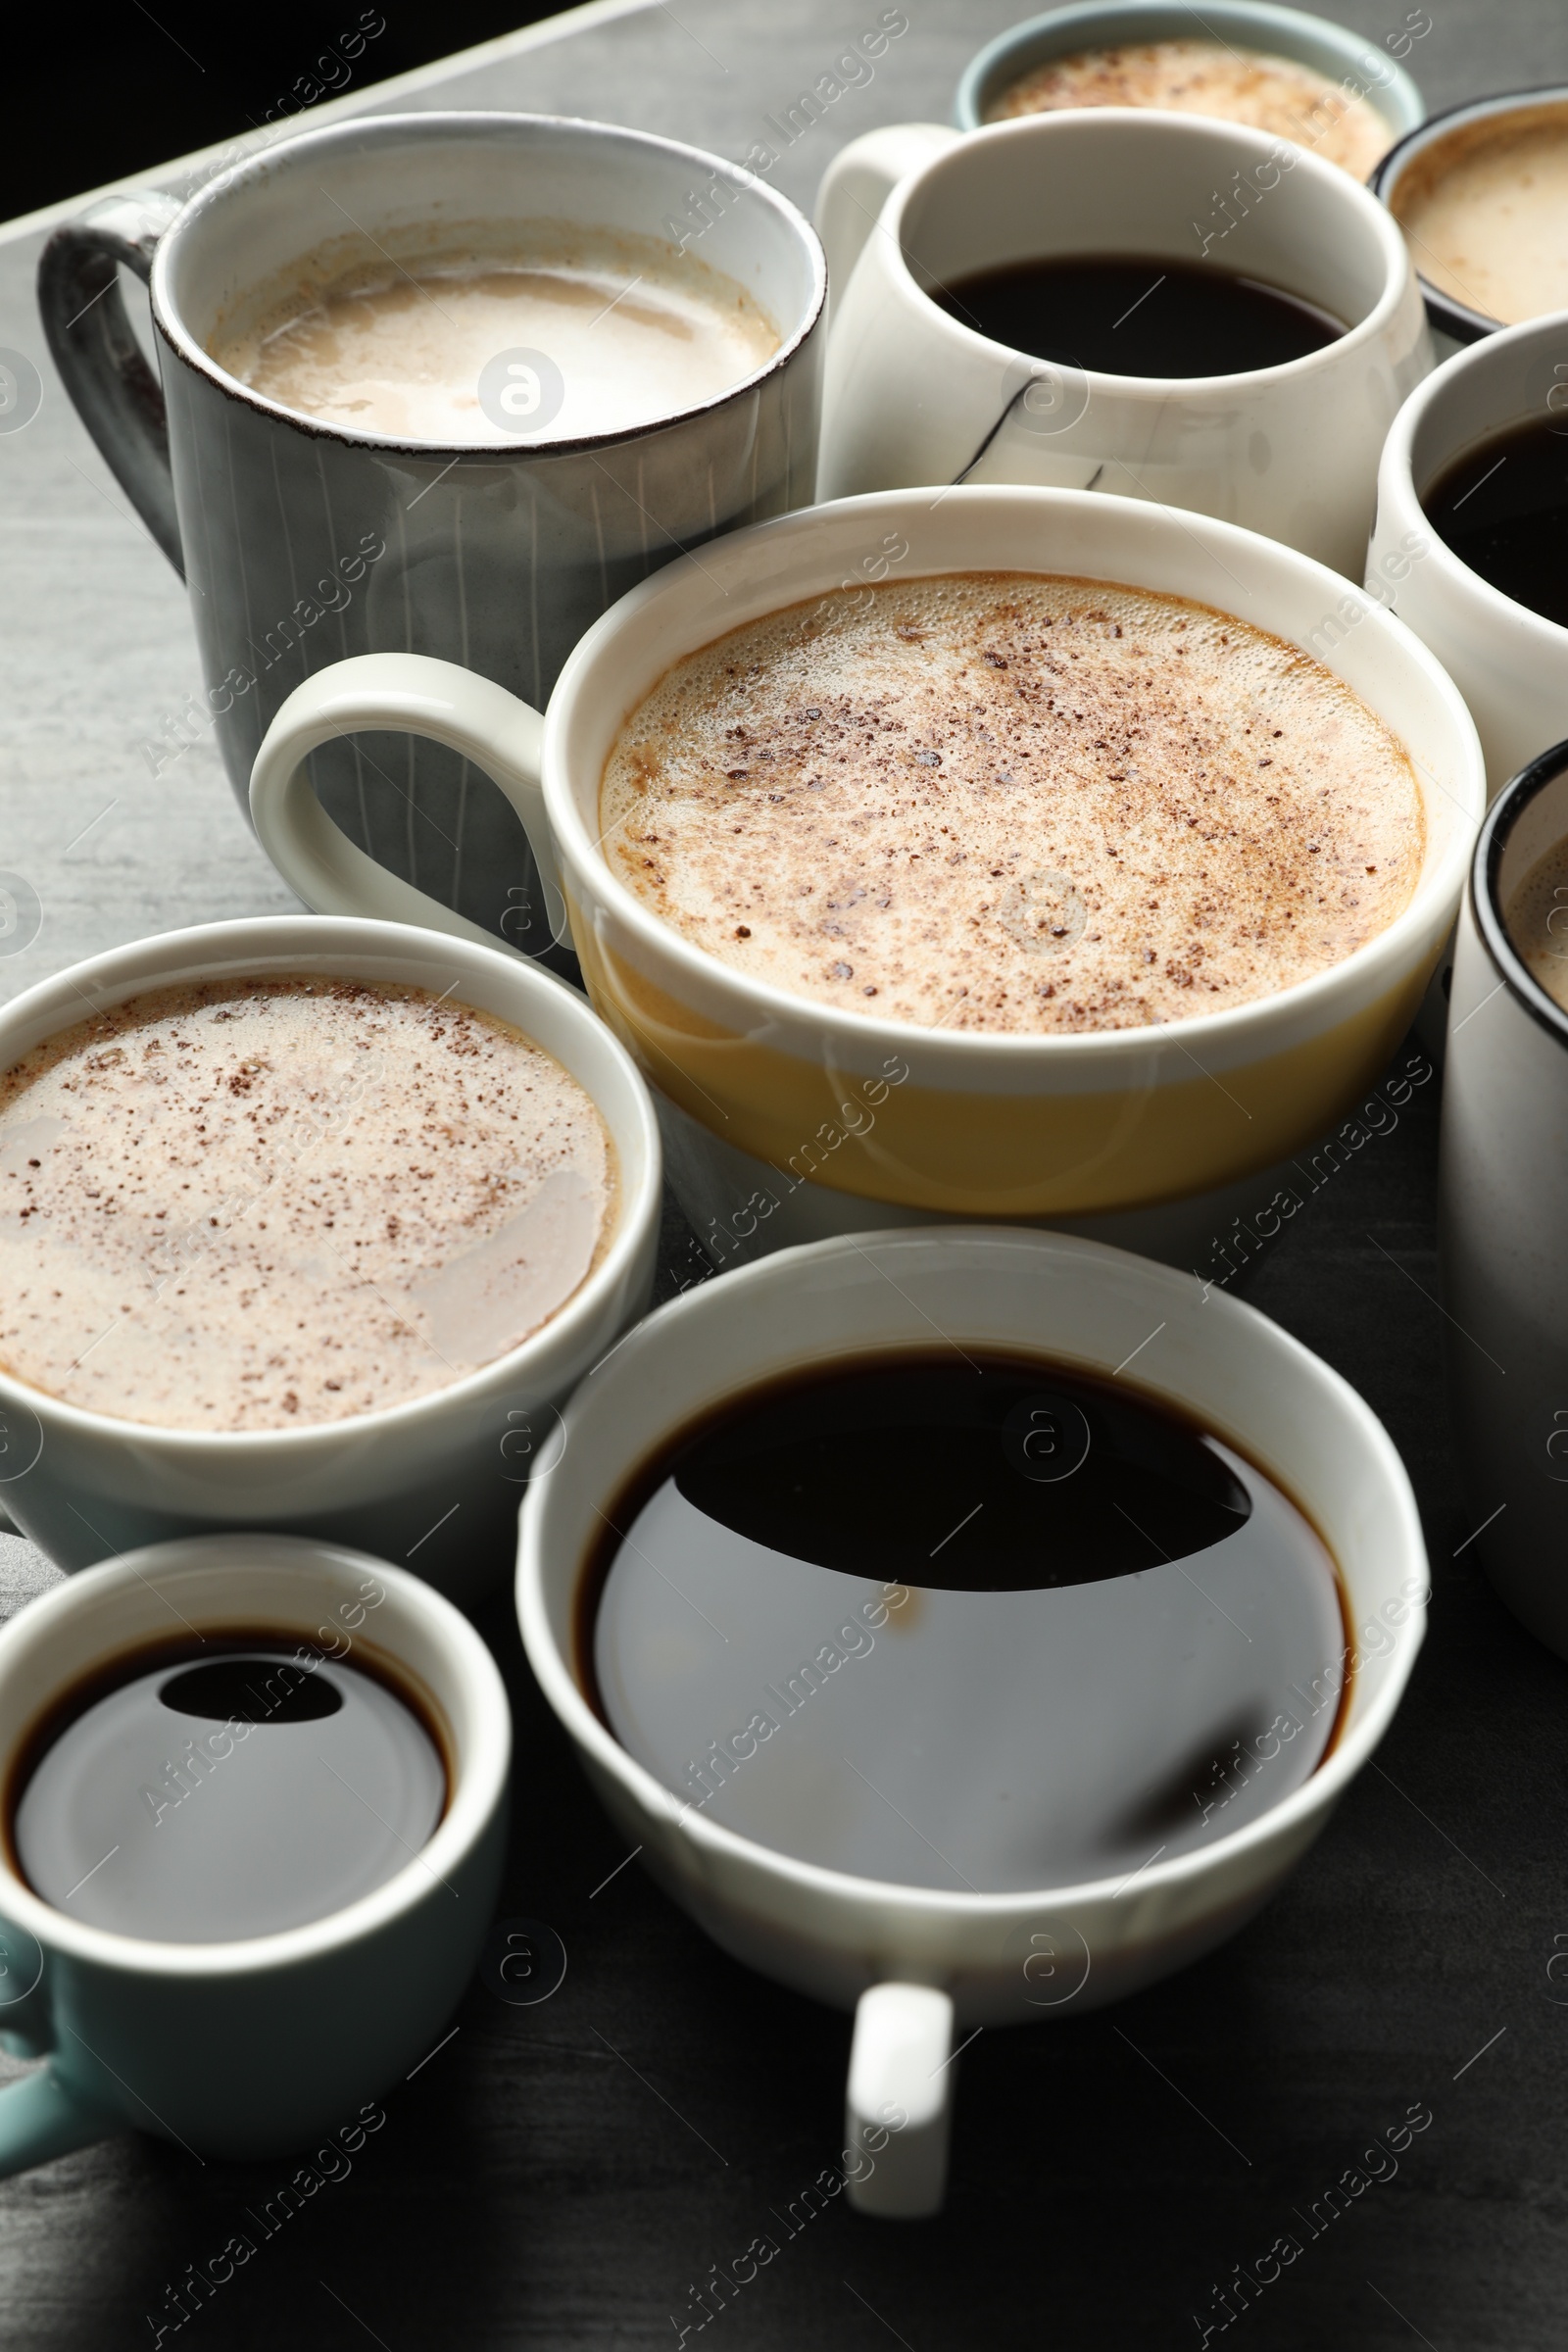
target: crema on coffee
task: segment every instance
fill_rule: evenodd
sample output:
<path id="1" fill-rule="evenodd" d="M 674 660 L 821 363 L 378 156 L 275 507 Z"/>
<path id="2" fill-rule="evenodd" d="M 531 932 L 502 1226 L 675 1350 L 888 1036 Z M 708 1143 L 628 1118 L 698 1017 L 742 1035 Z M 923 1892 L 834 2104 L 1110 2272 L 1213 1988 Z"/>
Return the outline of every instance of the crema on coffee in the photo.
<path id="1" fill-rule="evenodd" d="M 461 1378 L 515 1348 L 567 1303 L 608 1245 L 615 1180 L 610 1138 L 587 1093 L 554 1058 L 499 1018 L 422 990 L 304 976 L 160 987 L 55 1035 L 0 1078 L 0 1366 L 69 1402 L 131 1421 L 219 1433 L 285 1429 L 398 1404 Z"/>
<path id="2" fill-rule="evenodd" d="M 257 294 L 210 339 L 211 356 L 230 374 L 267 399 L 344 429 L 449 445 L 503 445 L 546 423 L 553 438 L 573 438 L 627 429 L 701 406 L 764 366 L 781 343 L 776 325 L 739 284 L 699 258 L 654 238 L 583 231 L 546 221 L 508 230 L 482 224 L 434 252 L 322 252 Z M 492 364 L 517 352 L 535 355 L 514 382 L 485 376 Z"/>
<path id="3" fill-rule="evenodd" d="M 1409 902 L 1425 858 L 1421 790 L 1402 747 L 1347 684 L 1298 648 L 1224 613 L 1181 598 L 1079 579 L 979 572 L 841 591 L 752 622 L 677 662 L 623 723 L 604 771 L 600 812 L 605 856 L 629 890 L 683 938 L 757 981 L 846 1010 L 957 1030 L 1078 1032 L 1159 1024 L 1238 1006 L 1330 969 L 1385 929 Z"/>

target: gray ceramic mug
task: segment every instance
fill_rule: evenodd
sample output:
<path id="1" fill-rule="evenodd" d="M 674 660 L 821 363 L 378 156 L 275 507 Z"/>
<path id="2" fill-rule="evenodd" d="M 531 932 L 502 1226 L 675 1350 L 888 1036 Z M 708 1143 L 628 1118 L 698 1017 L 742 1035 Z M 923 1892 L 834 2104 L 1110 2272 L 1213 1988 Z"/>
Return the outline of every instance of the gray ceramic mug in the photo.
<path id="1" fill-rule="evenodd" d="M 38 299 L 55 363 L 86 425 L 154 537 L 190 584 L 209 709 L 232 785 L 246 810 L 252 760 L 273 714 L 306 675 L 353 654 L 414 651 L 465 663 L 541 709 L 575 640 L 625 591 L 683 550 L 809 500 L 815 466 L 824 262 L 812 228 L 788 201 L 737 167 L 671 141 L 593 122 L 518 115 L 432 113 L 353 121 L 298 135 L 214 179 L 182 207 L 159 192 L 116 196 L 52 238 L 40 262 Z M 698 260 L 741 285 L 780 330 L 778 351 L 751 375 L 686 413 L 571 441 L 535 429 L 514 447 L 459 447 L 344 430 L 264 398 L 221 369 L 206 347 L 223 311 L 305 257 L 357 232 L 368 257 L 443 218 L 455 224 L 567 221 L 612 237 L 642 236 L 677 217 Z M 548 953 L 564 926 L 545 904 L 522 828 L 489 777 L 447 748 L 398 737 L 356 737 L 316 753 L 312 780 L 333 818 L 375 859 L 518 949 Z M 115 281 L 119 264 L 149 280 L 162 388 L 141 357 Z"/>
<path id="2" fill-rule="evenodd" d="M 1443 1112 L 1442 1188 L 1443 1285 L 1450 1395 L 1475 1549 L 1499 1595 L 1529 1631 L 1568 1658 L 1568 1260 L 1561 1207 L 1564 1136 L 1568 1131 L 1568 1015 L 1532 974 L 1508 936 L 1503 914 L 1515 890 L 1537 860 L 1568 839 L 1568 743 L 1559 743 L 1521 771 L 1494 801 L 1480 837 L 1456 935 Z"/>

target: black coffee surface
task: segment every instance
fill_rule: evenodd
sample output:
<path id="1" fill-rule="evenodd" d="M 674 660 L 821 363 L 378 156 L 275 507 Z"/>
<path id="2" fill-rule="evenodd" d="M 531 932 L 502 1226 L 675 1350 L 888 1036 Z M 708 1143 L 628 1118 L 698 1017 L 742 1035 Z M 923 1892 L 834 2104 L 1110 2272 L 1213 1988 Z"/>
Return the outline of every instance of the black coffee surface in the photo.
<path id="1" fill-rule="evenodd" d="M 1123 1876 L 1155 1857 L 1196 1847 L 1264 1812 L 1310 1774 L 1329 1741 L 1348 1669 L 1338 1580 L 1328 1549 L 1296 1504 L 1250 1461 L 1123 1382 L 1092 1381 L 1046 1360 L 954 1351 L 861 1360 L 747 1395 L 654 1462 L 612 1515 L 615 1528 L 588 1578 L 584 1634 L 600 1703 L 614 1736 L 682 1800 L 715 1821 L 803 1860 L 892 1883 L 1001 1891 Z"/>
<path id="2" fill-rule="evenodd" d="M 1188 377 L 1252 371 L 1288 363 L 1323 347 L 1346 332 L 1344 322 L 1290 292 L 1220 269 L 1153 258 L 1087 256 L 1030 262 L 972 274 L 931 291 L 934 299 L 954 317 L 996 342 L 1044 360 L 1123 375 Z"/>
<path id="3" fill-rule="evenodd" d="M 440 1820 L 446 1796 L 445 1770 L 434 1740 L 412 1706 L 372 1674 L 340 1662 L 298 1663 L 295 1651 L 259 1645 L 232 1651 L 214 1639 L 148 1669 L 144 1663 L 68 1721 L 33 1766 L 16 1807 L 11 1835 L 24 1875 L 38 1893 L 70 1917 L 127 1936 L 175 1942 L 218 1942 L 275 1933 L 328 1915 L 379 1886 L 418 1854 Z"/>
<path id="4" fill-rule="evenodd" d="M 1423 506 L 1436 530 L 1459 559 L 1503 594 L 1559 625 L 1568 626 L 1568 416 L 1551 421 L 1533 420 L 1488 439 L 1445 470 L 1423 496 Z"/>

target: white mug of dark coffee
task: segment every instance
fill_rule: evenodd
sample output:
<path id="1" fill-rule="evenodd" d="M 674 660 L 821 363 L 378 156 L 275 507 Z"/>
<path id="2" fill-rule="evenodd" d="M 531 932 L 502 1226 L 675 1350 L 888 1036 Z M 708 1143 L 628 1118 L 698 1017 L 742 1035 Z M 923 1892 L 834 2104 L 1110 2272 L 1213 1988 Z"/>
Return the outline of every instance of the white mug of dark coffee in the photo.
<path id="1" fill-rule="evenodd" d="M 0 2042 L 45 2065 L 0 2090 L 0 2173 L 15 2172 L 129 2128 L 162 2137 L 204 2160 L 306 2152 L 317 2135 L 379 2130 L 378 2095 L 435 2046 L 477 1957 L 504 1863 L 511 1728 L 506 1691 L 485 1644 L 458 1611 L 414 1576 L 368 1555 L 275 1536 L 234 1535 L 157 1545 L 114 1559 L 34 1600 L 0 1633 L 0 1778 L 7 1817 L 0 1846 Z M 101 1836 L 113 1850 L 79 1857 Z"/>
<path id="2" fill-rule="evenodd" d="M 1563 514 L 1568 505 L 1568 314 L 1557 313 L 1489 334 L 1457 352 L 1411 393 L 1389 433 L 1379 466 L 1377 514 L 1365 573 L 1367 589 L 1424 641 L 1464 695 L 1480 734 L 1491 795 L 1568 729 L 1568 605 L 1561 555 Z"/>
<path id="3" fill-rule="evenodd" d="M 826 499 L 918 483 L 1012 482 L 1102 491 L 1185 507 L 1259 531 L 1359 579 L 1372 514 L 1378 449 L 1399 404 L 1433 363 L 1419 292 L 1401 236 L 1381 206 L 1335 165 L 1244 125 L 1122 107 L 1035 115 L 960 135 L 926 124 L 875 131 L 847 147 L 828 169 L 816 207 L 834 285 L 817 496 Z"/>
<path id="4" fill-rule="evenodd" d="M 890 2217 L 930 2213 L 942 2200 L 956 2034 L 1079 2014 L 1194 1961 L 1237 1930 L 1280 1885 L 1389 1726 L 1422 1636 L 1428 1574 L 1414 1496 L 1387 1433 L 1341 1378 L 1254 1310 L 1151 1262 L 1066 1236 L 976 1227 L 853 1236 L 778 1254 L 676 1299 L 641 1324 L 576 1393 L 565 1417 L 572 1476 L 532 1492 L 521 1515 L 516 1602 L 529 1660 L 608 1811 L 657 1879 L 729 1953 L 856 2018 L 843 2154 L 851 2203 Z"/>
<path id="5" fill-rule="evenodd" d="M 610 125 L 520 115 L 433 113 L 354 120 L 300 134 L 222 172 L 180 207 L 158 191 L 117 197 L 54 236 L 40 261 L 39 303 L 57 367 L 89 430 L 160 547 L 189 581 L 212 722 L 242 807 L 256 749 L 278 706 L 306 675 L 347 654 L 413 650 L 462 661 L 541 707 L 573 642 L 626 589 L 687 547 L 809 499 L 814 466 L 823 260 L 811 228 L 788 201 L 738 167 L 675 142 Z M 551 954 L 558 934 L 520 827 L 484 776 L 439 746 L 326 746 L 312 764 L 323 800 L 370 855 L 514 945 Z M 162 386 L 142 360 L 116 283 L 121 264 L 149 280 Z M 686 212 L 703 188 L 702 227 L 676 246 L 658 224 Z M 452 381 L 413 399 L 421 370 Z M 324 347 L 341 329 L 348 361 Z"/>

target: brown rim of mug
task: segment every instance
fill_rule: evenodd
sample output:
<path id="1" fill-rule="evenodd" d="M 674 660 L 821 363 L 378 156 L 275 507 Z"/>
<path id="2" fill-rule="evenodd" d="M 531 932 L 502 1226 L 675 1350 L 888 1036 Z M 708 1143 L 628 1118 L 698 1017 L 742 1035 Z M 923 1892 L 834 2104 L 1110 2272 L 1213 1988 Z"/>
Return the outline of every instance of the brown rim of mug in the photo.
<path id="1" fill-rule="evenodd" d="M 1568 742 L 1567 738 L 1549 748 L 1521 769 L 1498 794 L 1483 824 L 1474 855 L 1471 877 L 1471 904 L 1482 943 L 1502 983 L 1526 1011 L 1560 1044 L 1568 1048 L 1568 1015 L 1532 975 L 1509 937 L 1499 903 L 1500 869 L 1514 826 L 1543 791 L 1568 772 Z"/>

